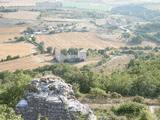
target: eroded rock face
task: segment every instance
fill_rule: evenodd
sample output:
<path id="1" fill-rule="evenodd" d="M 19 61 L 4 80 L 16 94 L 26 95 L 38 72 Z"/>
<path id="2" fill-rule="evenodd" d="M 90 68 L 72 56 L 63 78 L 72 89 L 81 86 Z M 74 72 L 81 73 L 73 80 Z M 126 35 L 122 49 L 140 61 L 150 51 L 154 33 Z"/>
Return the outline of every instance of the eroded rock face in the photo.
<path id="1" fill-rule="evenodd" d="M 46 77 L 38 79 L 33 80 L 28 86 L 28 88 L 25 92 L 24 98 L 16 105 L 16 112 L 23 115 L 21 116 L 26 120 L 36 120 L 40 118 L 42 120 L 47 120 L 45 119 L 52 120 L 96 120 L 96 118 L 90 108 L 86 105 L 81 104 L 75 97 L 71 85 L 65 83 L 61 78 L 48 76 L 50 77 Z"/>

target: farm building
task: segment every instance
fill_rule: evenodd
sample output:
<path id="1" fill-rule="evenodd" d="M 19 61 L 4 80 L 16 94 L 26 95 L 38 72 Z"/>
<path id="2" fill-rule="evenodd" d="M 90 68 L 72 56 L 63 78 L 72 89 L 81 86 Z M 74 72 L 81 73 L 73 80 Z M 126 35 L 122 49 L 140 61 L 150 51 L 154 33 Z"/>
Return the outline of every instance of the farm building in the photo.
<path id="1" fill-rule="evenodd" d="M 59 62 L 66 62 L 64 61 L 71 62 L 77 62 L 86 60 L 87 56 L 87 51 L 83 49 L 81 50 L 70 48 L 72 49 L 66 50 L 60 50 L 56 49 L 55 52 L 55 59 Z"/>

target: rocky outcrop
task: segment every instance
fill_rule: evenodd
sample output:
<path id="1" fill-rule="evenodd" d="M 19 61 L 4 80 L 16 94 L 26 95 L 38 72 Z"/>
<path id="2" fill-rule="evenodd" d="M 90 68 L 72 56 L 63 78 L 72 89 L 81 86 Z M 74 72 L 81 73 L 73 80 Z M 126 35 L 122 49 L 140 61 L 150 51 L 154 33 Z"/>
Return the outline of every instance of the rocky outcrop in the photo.
<path id="1" fill-rule="evenodd" d="M 21 116 L 26 120 L 36 120 L 40 118 L 42 120 L 90 120 L 96 120 L 96 118 L 90 108 L 86 105 L 81 104 L 75 97 L 71 85 L 65 83 L 62 79 L 57 77 L 49 76 L 50 77 L 46 77 L 38 79 L 33 80 L 28 86 L 28 88 L 25 92 L 24 97 L 16 106 L 16 112 L 23 115 Z"/>

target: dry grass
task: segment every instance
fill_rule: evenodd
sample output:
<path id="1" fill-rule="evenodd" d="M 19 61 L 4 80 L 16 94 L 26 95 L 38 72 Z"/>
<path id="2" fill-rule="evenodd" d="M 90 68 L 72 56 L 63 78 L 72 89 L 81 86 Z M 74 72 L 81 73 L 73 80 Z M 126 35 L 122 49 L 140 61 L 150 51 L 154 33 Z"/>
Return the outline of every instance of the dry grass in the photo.
<path id="1" fill-rule="evenodd" d="M 40 42 L 44 42 L 46 46 L 50 46 L 58 48 L 86 48 L 99 49 L 103 48 L 110 47 L 118 48 L 124 46 L 124 44 L 120 42 L 110 41 L 105 40 L 107 41 L 102 40 L 96 36 L 96 33 L 86 32 L 88 33 L 73 32 L 71 33 L 63 33 L 52 35 L 39 35 L 37 36 L 37 40 Z"/>
<path id="2" fill-rule="evenodd" d="M 13 27 L 1 27 L 0 30 L 0 43 L 2 43 L 8 41 L 9 39 L 13 39 L 13 38 L 21 35 L 19 34 L 27 28 L 27 26 L 15 26 Z"/>
<path id="3" fill-rule="evenodd" d="M 27 43 L 22 42 L 20 43 L 8 43 L 0 44 L 0 59 L 5 58 L 7 58 L 5 57 L 9 55 L 14 56 L 18 55 L 21 56 L 25 56 L 31 54 L 35 52 L 34 48 L 36 48 L 32 45 Z"/>
<path id="4" fill-rule="evenodd" d="M 0 63 L 0 71 L 6 71 L 6 70 L 10 71 L 14 71 L 18 70 L 23 69 L 23 70 L 32 69 L 42 66 L 49 64 L 50 63 L 46 61 L 49 59 L 51 59 L 50 57 L 43 55 L 38 55 L 36 56 L 31 56 L 25 57 L 18 59 L 10 61 Z"/>
<path id="5" fill-rule="evenodd" d="M 0 59 L 5 58 L 7 58 L 5 57 L 9 55 L 14 56 L 18 55 L 21 56 L 25 56 L 31 54 L 35 52 L 34 48 L 36 48 L 32 45 L 27 43 L 22 42 L 20 43 L 13 43 L 9 42 L 8 38 L 9 39 L 13 39 L 15 37 L 20 36 L 20 33 L 27 28 L 25 27 L 27 26 L 15 26 L 13 27 L 1 27 L 0 30 Z"/>
<path id="6" fill-rule="evenodd" d="M 24 26 L 20 26 L 8 27 L 0 27 L 0 34 L 12 34 L 19 33 L 26 29 L 27 26 L 23 25 Z"/>
<path id="7" fill-rule="evenodd" d="M 127 65 L 128 65 L 131 60 L 135 58 L 134 57 L 133 55 L 123 55 L 121 56 L 116 56 L 114 57 L 105 64 L 101 65 L 103 66 L 98 66 L 98 67 L 93 69 L 93 71 L 100 72 L 104 71 L 102 72 L 109 74 L 110 74 L 114 71 L 119 70 L 123 70 L 126 66 Z"/>
<path id="8" fill-rule="evenodd" d="M 1 14 L 3 18 L 12 19 L 17 19 L 30 20 L 36 20 L 38 16 L 40 13 L 40 12 L 25 11 L 18 11 L 16 12 L 2 13 L 0 13 Z"/>

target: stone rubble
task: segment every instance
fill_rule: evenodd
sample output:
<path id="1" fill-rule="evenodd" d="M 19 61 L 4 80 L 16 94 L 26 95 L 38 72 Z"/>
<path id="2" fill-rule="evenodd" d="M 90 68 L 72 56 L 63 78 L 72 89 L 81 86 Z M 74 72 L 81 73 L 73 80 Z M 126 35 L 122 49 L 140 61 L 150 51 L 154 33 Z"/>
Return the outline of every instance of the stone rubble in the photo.
<path id="1" fill-rule="evenodd" d="M 44 120 L 96 120 L 95 116 L 89 107 L 89 106 L 81 104 L 76 98 L 75 98 L 73 90 L 71 85 L 66 83 L 60 78 L 53 76 L 47 76 L 45 77 L 33 80 L 28 86 L 28 88 L 25 92 L 24 97 L 16 106 L 16 112 L 20 114 L 21 114 L 24 119 L 25 120 L 39 120 L 37 119 Z"/>

